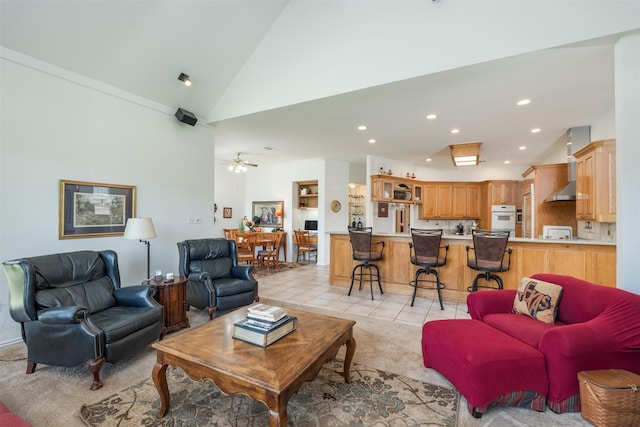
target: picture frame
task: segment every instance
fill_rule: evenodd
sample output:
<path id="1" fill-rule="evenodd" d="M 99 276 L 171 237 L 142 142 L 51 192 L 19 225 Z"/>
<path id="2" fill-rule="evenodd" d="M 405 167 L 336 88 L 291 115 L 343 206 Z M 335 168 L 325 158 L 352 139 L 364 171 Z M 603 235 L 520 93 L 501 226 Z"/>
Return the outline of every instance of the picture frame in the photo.
<path id="1" fill-rule="evenodd" d="M 77 181 L 59 180 L 59 239 L 104 237 L 113 236 L 122 236 L 128 219 L 136 216 L 136 186 Z"/>
<path id="2" fill-rule="evenodd" d="M 232 208 L 230 207 L 224 207 L 223 210 L 223 218 L 232 218 Z"/>
<path id="3" fill-rule="evenodd" d="M 282 227 L 283 221 L 284 211 L 283 207 L 285 203 L 282 201 L 254 201 L 252 204 L 252 216 L 250 220 L 255 222 L 255 225 L 261 227 L 274 227 L 278 228 Z"/>

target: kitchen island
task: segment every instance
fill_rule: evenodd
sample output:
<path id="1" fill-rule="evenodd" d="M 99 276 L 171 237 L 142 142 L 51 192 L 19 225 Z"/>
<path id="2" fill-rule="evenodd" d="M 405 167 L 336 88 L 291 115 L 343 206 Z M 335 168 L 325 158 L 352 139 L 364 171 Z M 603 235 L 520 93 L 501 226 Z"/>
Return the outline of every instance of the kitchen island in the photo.
<path id="1" fill-rule="evenodd" d="M 614 243 L 589 240 L 561 240 L 518 238 L 510 238 L 508 248 L 512 248 L 510 271 L 497 274 L 503 279 L 505 289 L 516 289 L 521 278 L 538 273 L 554 273 L 574 276 L 595 283 L 612 287 L 616 287 L 616 247 Z M 381 241 L 385 242 L 382 260 L 375 263 L 379 266 L 384 292 L 411 295 L 413 287 L 409 282 L 414 279 L 416 268 L 410 261 L 410 248 L 411 236 L 407 234 L 374 234 L 373 242 Z M 468 268 L 466 264 L 466 246 L 474 247 L 471 235 L 444 235 L 442 241 L 442 245 L 449 244 L 449 250 L 446 265 L 437 269 L 441 280 L 446 286 L 442 293 L 444 300 L 464 302 L 474 278 L 479 272 Z M 351 271 L 358 262 L 353 260 L 348 232 L 330 233 L 330 284 L 349 287 Z M 418 288 L 418 296 L 437 298 L 436 290 L 425 290 Z M 478 284 L 483 285 L 485 280 L 481 279 Z"/>

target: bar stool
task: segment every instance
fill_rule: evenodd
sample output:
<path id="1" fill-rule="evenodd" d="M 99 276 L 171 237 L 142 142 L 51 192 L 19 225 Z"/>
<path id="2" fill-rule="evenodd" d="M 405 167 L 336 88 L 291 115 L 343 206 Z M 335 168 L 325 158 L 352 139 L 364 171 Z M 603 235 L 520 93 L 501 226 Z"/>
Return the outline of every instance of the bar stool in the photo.
<path id="1" fill-rule="evenodd" d="M 503 283 L 501 278 L 494 273 L 507 271 L 510 267 L 510 260 L 512 249 L 506 249 L 510 233 L 509 231 L 472 230 L 472 234 L 474 247 L 466 246 L 467 258 L 467 266 L 472 269 L 483 272 L 476 276 L 471 287 L 467 288 L 467 291 L 474 292 L 480 287 L 495 289 L 494 287 L 486 286 L 478 286 L 478 280 L 483 277 L 488 283 L 492 280 L 496 281 L 499 289 L 503 289 Z M 469 255 L 470 250 L 474 252 L 473 257 Z M 505 261 L 505 255 L 507 255 L 507 259 Z"/>
<path id="2" fill-rule="evenodd" d="M 381 241 L 372 243 L 372 227 L 348 227 L 352 249 L 352 256 L 353 260 L 362 262 L 355 266 L 352 271 L 351 278 L 351 283 L 348 294 L 349 296 L 352 290 L 355 278 L 358 277 L 359 281 L 359 290 L 362 290 L 362 284 L 363 276 L 368 275 L 369 277 L 371 293 L 371 298 L 373 301 L 373 280 L 374 274 L 373 270 L 375 269 L 375 275 L 381 294 L 383 294 L 378 266 L 371 261 L 381 261 L 385 243 Z M 380 248 L 379 251 L 373 250 L 373 244 Z M 369 272 L 363 272 L 364 268 Z"/>
<path id="3" fill-rule="evenodd" d="M 412 242 L 409 243 L 410 247 L 410 259 L 412 264 L 420 267 L 416 272 L 414 281 L 410 282 L 414 287 L 411 305 L 413 307 L 419 283 L 435 283 L 435 287 L 427 288 L 423 287 L 423 289 L 436 289 L 441 309 L 444 311 L 441 293 L 441 289 L 445 289 L 445 284 L 440 281 L 439 274 L 434 268 L 444 266 L 446 263 L 449 247 L 449 245 L 441 246 L 441 241 L 443 230 L 439 229 L 429 230 L 411 228 Z M 427 276 L 433 273 L 435 280 L 422 279 L 418 278 L 423 274 Z M 444 257 L 440 254 L 442 249 L 444 249 Z"/>

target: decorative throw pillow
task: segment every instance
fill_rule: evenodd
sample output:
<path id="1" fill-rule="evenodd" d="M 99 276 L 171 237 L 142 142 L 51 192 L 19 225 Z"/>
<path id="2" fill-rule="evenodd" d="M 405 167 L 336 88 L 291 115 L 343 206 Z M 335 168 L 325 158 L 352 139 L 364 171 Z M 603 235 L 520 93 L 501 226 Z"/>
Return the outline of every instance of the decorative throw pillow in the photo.
<path id="1" fill-rule="evenodd" d="M 555 323 L 558 305 L 562 292 L 562 287 L 558 285 L 535 279 L 526 277 L 521 280 L 514 300 L 513 309 L 515 313 L 527 315 L 533 318 L 549 324 Z"/>

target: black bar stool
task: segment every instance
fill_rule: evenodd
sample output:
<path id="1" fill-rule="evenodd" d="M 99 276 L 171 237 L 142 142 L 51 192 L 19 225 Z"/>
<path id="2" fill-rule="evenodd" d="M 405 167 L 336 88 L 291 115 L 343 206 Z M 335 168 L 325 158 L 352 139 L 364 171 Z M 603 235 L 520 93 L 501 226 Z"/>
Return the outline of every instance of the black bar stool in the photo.
<path id="1" fill-rule="evenodd" d="M 362 262 L 355 266 L 351 275 L 351 283 L 348 294 L 349 296 L 352 290 L 355 278 L 358 277 L 359 281 L 359 290 L 362 290 L 362 284 L 363 276 L 369 275 L 371 294 L 371 298 L 373 301 L 373 280 L 374 274 L 373 270 L 375 270 L 375 275 L 381 294 L 383 294 L 378 266 L 371 262 L 381 260 L 384 247 L 384 242 L 381 241 L 372 243 L 372 227 L 348 227 L 352 249 L 352 256 L 354 260 Z M 374 250 L 373 245 L 379 246 L 379 250 Z M 363 272 L 364 268 L 369 272 Z"/>
<path id="2" fill-rule="evenodd" d="M 472 230 L 472 234 L 474 247 L 466 247 L 468 268 L 484 272 L 477 275 L 471 287 L 466 289 L 470 292 L 475 292 L 478 288 L 478 279 L 483 278 L 489 282 L 492 280 L 496 281 L 499 289 L 503 289 L 503 283 L 501 278 L 494 273 L 503 272 L 509 270 L 510 266 L 511 248 L 506 248 L 510 234 L 509 231 Z M 485 288 L 496 289 L 489 286 L 479 286 Z M 470 256 L 470 251 L 473 251 L 473 256 Z"/>
<path id="3" fill-rule="evenodd" d="M 440 281 L 439 274 L 433 268 L 445 266 L 448 253 L 449 245 L 441 246 L 442 229 L 428 230 L 411 228 L 412 240 L 409 244 L 411 249 L 410 259 L 412 264 L 421 267 L 416 272 L 414 281 L 410 282 L 414 287 L 411 305 L 413 307 L 419 282 L 420 283 L 434 283 L 436 288 L 424 288 L 427 289 L 436 289 L 441 309 L 444 311 L 441 293 L 441 289 L 445 288 L 445 284 Z M 436 281 L 418 278 L 423 274 L 427 276 L 433 274 Z M 444 249 L 444 256 L 439 255 L 442 249 Z"/>

